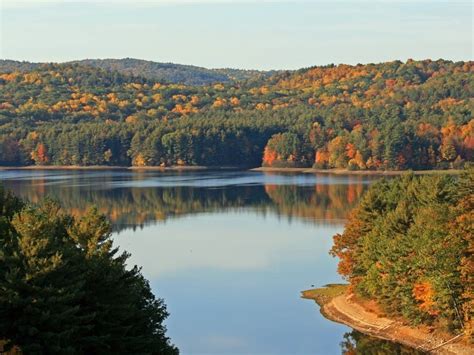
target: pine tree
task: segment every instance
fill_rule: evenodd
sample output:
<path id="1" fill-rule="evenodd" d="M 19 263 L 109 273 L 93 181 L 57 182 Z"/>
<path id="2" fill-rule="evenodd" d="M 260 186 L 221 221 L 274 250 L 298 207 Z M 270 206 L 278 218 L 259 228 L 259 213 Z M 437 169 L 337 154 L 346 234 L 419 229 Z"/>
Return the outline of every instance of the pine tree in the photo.
<path id="1" fill-rule="evenodd" d="M 177 354 L 177 348 L 170 344 L 163 322 L 168 315 L 163 300 L 155 298 L 147 281 L 136 266 L 130 269 L 126 265 L 128 254 L 118 252 L 110 240 L 111 230 L 109 222 L 93 208 L 80 221 L 61 212 L 58 203 L 47 201 L 38 206 L 25 206 L 17 199 L 0 189 L 0 298 L 0 339 L 5 351 L 15 347 L 26 353 L 77 353 L 81 354 L 98 353 L 104 354 L 131 353 Z"/>

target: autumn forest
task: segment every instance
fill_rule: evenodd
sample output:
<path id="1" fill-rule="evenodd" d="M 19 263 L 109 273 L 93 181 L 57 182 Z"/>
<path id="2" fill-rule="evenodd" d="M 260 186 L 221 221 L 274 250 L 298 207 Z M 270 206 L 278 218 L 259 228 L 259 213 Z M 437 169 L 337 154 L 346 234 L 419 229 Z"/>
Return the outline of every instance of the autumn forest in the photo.
<path id="1" fill-rule="evenodd" d="M 184 165 L 255 167 L 259 166 L 286 167 L 345 168 L 351 170 L 385 170 L 461 168 L 474 159 L 474 63 L 428 60 L 359 65 L 330 65 L 291 71 L 268 72 L 223 70 L 216 72 L 198 71 L 189 66 L 182 76 L 179 67 L 168 68 L 165 75 L 152 66 L 128 60 L 98 63 L 93 61 L 58 64 L 41 64 L 6 61 L 0 61 L 0 166 L 47 165 L 169 166 Z"/>
<path id="2" fill-rule="evenodd" d="M 474 209 L 474 169 L 469 169 L 460 176 L 425 176 L 421 178 L 410 175 L 391 180 L 381 180 L 374 184 L 361 199 L 359 204 L 351 213 L 343 233 L 335 235 L 331 253 L 339 258 L 338 272 L 350 281 L 352 291 L 362 297 L 374 300 L 382 307 L 384 312 L 392 317 L 402 317 L 413 325 L 427 324 L 437 328 L 464 335 L 471 344 L 474 339 L 473 295 L 474 291 L 474 235 L 473 231 Z"/>

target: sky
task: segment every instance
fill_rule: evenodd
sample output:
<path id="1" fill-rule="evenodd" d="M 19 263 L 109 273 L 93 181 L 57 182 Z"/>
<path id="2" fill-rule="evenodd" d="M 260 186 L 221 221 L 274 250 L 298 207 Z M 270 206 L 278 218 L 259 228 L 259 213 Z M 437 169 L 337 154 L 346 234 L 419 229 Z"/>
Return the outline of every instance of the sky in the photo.
<path id="1" fill-rule="evenodd" d="M 296 69 L 315 65 L 371 63 L 395 60 L 426 59 L 473 60 L 473 6 L 471 0 L 331 0 L 121 0 L 75 0 L 0 0 L 0 58 L 41 62 L 59 62 L 89 58 L 122 58 L 129 57 L 156 61 L 196 65 L 210 68 L 275 69 Z"/>

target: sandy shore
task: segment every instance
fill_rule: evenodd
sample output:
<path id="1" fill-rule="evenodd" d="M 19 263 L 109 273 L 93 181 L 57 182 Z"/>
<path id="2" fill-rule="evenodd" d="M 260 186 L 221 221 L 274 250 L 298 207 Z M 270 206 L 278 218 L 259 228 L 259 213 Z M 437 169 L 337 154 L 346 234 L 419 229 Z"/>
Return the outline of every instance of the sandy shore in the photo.
<path id="1" fill-rule="evenodd" d="M 468 344 L 464 342 L 461 336 L 455 336 L 437 332 L 434 332 L 427 327 L 411 327 L 396 320 L 383 317 L 372 311 L 356 300 L 353 295 L 348 295 L 343 291 L 331 294 L 328 296 L 320 293 L 320 290 L 310 290 L 302 292 L 302 297 L 316 301 L 321 307 L 321 313 L 330 320 L 350 326 L 350 327 L 368 335 L 398 343 L 433 354 L 452 354 L 463 355 L 474 354 L 474 346 Z"/>

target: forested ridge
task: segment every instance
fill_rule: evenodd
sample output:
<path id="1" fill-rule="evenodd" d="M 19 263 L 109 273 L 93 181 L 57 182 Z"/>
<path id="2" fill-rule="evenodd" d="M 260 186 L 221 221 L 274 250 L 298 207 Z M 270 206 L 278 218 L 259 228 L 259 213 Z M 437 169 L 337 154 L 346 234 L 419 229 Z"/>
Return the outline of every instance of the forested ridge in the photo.
<path id="1" fill-rule="evenodd" d="M 196 66 L 171 63 L 166 63 L 143 60 L 132 58 L 124 58 L 122 59 L 86 59 L 68 62 L 64 64 L 77 64 L 90 66 L 110 71 L 116 71 L 123 74 L 143 77 L 161 82 L 190 85 L 208 85 L 218 83 L 228 83 L 261 77 L 267 77 L 277 72 L 275 71 L 266 71 L 235 69 L 228 68 L 214 69 L 209 69 Z M 23 61 L 5 60 L 0 60 L 0 72 L 9 73 L 17 71 L 26 71 L 34 70 L 46 64 Z"/>
<path id="2" fill-rule="evenodd" d="M 412 174 L 389 180 L 382 180 L 371 186 L 351 215 L 342 234 L 336 234 L 331 252 L 340 259 L 338 271 L 350 281 L 351 288 L 357 295 L 377 301 L 388 317 L 402 317 L 415 325 L 424 324 L 456 333 L 463 333 L 469 340 L 474 341 L 474 191 L 474 172 L 472 168 L 460 177 L 440 176 L 417 177 Z"/>
<path id="3" fill-rule="evenodd" d="M 258 74 L 244 81 L 197 86 L 159 82 L 149 77 L 130 75 L 81 64 L 48 64 L 0 74 L 0 165 L 120 165 L 151 166 L 162 165 L 295 166 L 324 168 L 373 169 L 427 169 L 460 167 L 473 159 L 474 143 L 474 62 L 411 61 L 404 63 L 397 61 L 379 64 L 326 66 L 279 73 L 266 77 Z"/>

